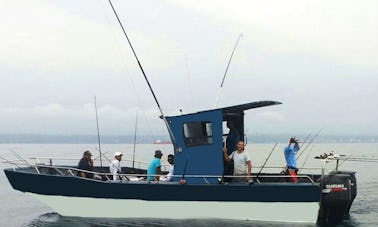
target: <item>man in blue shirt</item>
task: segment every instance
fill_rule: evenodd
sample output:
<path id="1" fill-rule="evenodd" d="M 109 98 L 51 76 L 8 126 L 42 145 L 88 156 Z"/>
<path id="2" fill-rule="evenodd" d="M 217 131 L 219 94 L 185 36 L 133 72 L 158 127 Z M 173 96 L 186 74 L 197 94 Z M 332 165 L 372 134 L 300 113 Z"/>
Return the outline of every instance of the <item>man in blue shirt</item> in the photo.
<path id="1" fill-rule="evenodd" d="M 155 153 L 154 157 L 150 164 L 149 165 L 147 172 L 147 180 L 150 181 L 159 181 L 159 176 L 156 176 L 162 174 L 161 169 L 161 158 L 163 154 L 162 153 L 160 150 L 156 150 Z"/>
<path id="2" fill-rule="evenodd" d="M 297 164 L 296 155 L 300 148 L 299 147 L 299 142 L 297 138 L 293 137 L 291 137 L 288 145 L 284 150 L 285 158 L 287 166 L 287 171 L 292 177 L 292 181 L 296 183 L 298 180 L 296 176 L 297 176 L 298 169 L 297 168 Z"/>

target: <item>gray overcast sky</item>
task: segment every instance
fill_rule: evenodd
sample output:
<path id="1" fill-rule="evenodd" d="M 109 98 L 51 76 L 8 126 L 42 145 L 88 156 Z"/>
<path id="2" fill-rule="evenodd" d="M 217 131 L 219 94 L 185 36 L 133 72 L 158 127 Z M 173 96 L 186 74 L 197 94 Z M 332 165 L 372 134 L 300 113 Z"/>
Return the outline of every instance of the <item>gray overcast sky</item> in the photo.
<path id="1" fill-rule="evenodd" d="M 243 35 L 230 67 L 218 107 L 227 106 L 262 100 L 282 101 L 283 105 L 247 111 L 246 128 L 249 133 L 310 133 L 324 127 L 324 134 L 378 135 L 378 129 L 378 88 L 378 1 L 259 1 L 168 1 L 146 0 L 140 1 L 112 0 L 116 8 L 163 108 L 167 115 L 178 115 L 180 107 L 186 113 L 212 108 L 230 53 L 239 34 Z M 163 122 L 157 118 L 159 114 L 120 28 L 106 0 L 25 1 L 17 0 L 0 0 L 0 78 L 1 82 L 0 109 L 0 133 L 92 134 L 96 132 L 93 96 L 97 96 L 101 129 L 104 134 L 133 134 L 136 110 L 139 110 L 139 128 L 141 133 L 155 134 L 166 133 Z"/>

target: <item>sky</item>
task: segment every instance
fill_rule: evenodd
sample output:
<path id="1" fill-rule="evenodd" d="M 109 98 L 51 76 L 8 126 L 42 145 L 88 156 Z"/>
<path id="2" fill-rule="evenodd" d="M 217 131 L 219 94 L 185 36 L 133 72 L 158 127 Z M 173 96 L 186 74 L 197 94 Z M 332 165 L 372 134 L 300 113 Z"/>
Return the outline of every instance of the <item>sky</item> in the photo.
<path id="1" fill-rule="evenodd" d="M 113 4 L 117 11 L 164 112 L 167 116 L 180 115 L 180 108 L 185 114 L 213 108 L 219 93 L 218 108 L 262 100 L 281 101 L 281 105 L 246 111 L 245 126 L 248 133 L 269 134 L 306 134 L 323 129 L 323 134 L 336 135 L 378 135 L 378 105 L 376 101 L 378 94 L 378 1 L 278 1 L 226 0 L 209 1 L 143 0 L 139 1 L 113 0 Z M 94 101 L 96 95 L 101 133 L 108 135 L 133 134 L 137 118 L 139 134 L 167 134 L 156 105 L 107 0 L 33 0 L 0 0 L 0 134 L 96 134 L 96 123 Z M 242 37 L 231 62 L 223 87 L 220 91 L 220 84 L 235 41 L 241 33 Z"/>

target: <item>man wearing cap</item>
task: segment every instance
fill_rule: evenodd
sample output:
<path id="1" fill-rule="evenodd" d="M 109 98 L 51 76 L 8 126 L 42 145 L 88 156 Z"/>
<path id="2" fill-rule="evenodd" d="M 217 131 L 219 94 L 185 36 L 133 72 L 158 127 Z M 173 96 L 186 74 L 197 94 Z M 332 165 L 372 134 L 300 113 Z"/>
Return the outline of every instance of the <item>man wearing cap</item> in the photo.
<path id="1" fill-rule="evenodd" d="M 149 165 L 147 172 L 147 180 L 150 181 L 158 181 L 159 179 L 158 175 L 162 174 L 161 169 L 161 158 L 163 154 L 162 153 L 160 150 L 156 150 L 155 153 L 154 157 L 150 164 Z"/>
<path id="2" fill-rule="evenodd" d="M 122 158 L 122 153 L 120 152 L 115 152 L 114 155 L 114 159 L 110 164 L 110 168 L 109 166 L 110 172 L 113 176 L 113 181 L 121 180 L 120 179 L 120 177 L 116 174 L 120 174 L 121 172 L 121 164 L 120 162 Z"/>
<path id="3" fill-rule="evenodd" d="M 83 156 L 79 162 L 78 166 L 77 168 L 82 170 L 91 171 L 93 170 L 93 161 L 91 158 L 92 155 L 90 151 L 85 151 L 83 154 Z M 93 178 L 93 173 L 81 172 L 80 170 L 77 174 L 78 176 L 86 178 Z"/>

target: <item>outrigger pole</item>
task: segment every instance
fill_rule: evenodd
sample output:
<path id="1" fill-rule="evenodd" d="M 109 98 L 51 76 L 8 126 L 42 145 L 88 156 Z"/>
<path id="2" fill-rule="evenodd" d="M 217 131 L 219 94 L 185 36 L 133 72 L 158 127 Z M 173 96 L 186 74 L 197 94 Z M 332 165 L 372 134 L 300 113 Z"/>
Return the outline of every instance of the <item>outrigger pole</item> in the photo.
<path id="1" fill-rule="evenodd" d="M 117 13 L 111 1 L 112 0 L 109 0 L 110 5 L 118 21 L 119 25 L 120 25 L 125 36 L 131 49 L 140 69 L 149 88 L 151 92 L 159 110 L 161 115 L 162 120 L 163 119 L 172 140 L 173 144 L 176 150 L 177 146 L 176 141 L 171 129 L 165 116 L 159 103 L 150 83 L 138 58 L 134 49 L 122 23 L 121 22 Z"/>
<path id="2" fill-rule="evenodd" d="M 233 56 L 239 42 L 242 37 L 242 32 L 238 37 L 233 49 L 231 55 L 227 64 L 226 69 L 224 73 L 220 87 L 219 86 L 218 92 L 215 103 L 214 108 L 216 108 L 217 107 L 223 86 L 228 70 Z"/>
<path id="3" fill-rule="evenodd" d="M 102 154 L 101 147 L 100 136 L 99 125 L 98 116 L 97 107 L 96 96 L 94 96 L 94 101 L 95 109 L 96 117 L 97 133 L 98 141 L 100 157 L 100 166 L 103 167 L 102 162 Z"/>

